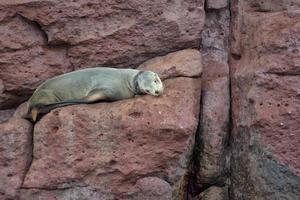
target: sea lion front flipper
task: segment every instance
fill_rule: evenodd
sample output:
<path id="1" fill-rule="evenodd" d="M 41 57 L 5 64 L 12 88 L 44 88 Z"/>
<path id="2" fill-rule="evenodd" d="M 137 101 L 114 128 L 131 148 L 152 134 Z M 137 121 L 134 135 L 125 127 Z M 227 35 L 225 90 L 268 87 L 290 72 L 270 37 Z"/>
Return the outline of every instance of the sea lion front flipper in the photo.
<path id="1" fill-rule="evenodd" d="M 97 89 L 95 89 L 90 92 L 89 93 L 85 98 L 84 96 L 84 100 L 85 100 L 90 103 L 93 102 L 99 101 L 101 100 L 105 100 L 107 98 L 106 95 L 105 95 L 103 90 Z"/>

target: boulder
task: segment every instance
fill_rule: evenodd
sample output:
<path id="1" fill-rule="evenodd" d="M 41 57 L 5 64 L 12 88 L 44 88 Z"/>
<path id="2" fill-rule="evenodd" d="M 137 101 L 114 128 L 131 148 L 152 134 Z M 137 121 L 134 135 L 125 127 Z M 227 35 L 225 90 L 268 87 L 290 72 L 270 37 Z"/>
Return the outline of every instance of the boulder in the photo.
<path id="1" fill-rule="evenodd" d="M 25 178 L 21 195 L 27 198 L 54 198 L 63 199 L 75 191 L 80 195 L 74 199 L 86 198 L 90 195 L 96 198 L 100 194 L 105 199 L 138 199 L 143 196 L 147 199 L 170 199 L 173 191 L 177 190 L 177 186 L 187 184 L 181 180 L 187 174 L 192 152 L 194 136 L 197 129 L 199 112 L 201 88 L 201 78 L 189 77 L 171 76 L 164 80 L 165 92 L 160 98 L 147 95 L 131 99 L 108 103 L 100 103 L 88 105 L 77 105 L 60 108 L 53 110 L 42 118 L 34 127 L 34 138 L 33 161 Z M 201 62 L 195 60 L 195 55 L 185 60 L 193 62 L 199 67 L 192 66 L 191 74 L 199 73 L 201 66 Z M 161 61 L 154 60 L 158 65 L 172 67 L 165 59 L 171 57 L 167 55 L 166 57 L 161 57 Z M 179 72 L 187 71 L 184 67 L 191 68 L 185 63 L 177 68 Z M 197 55 L 200 61 L 202 56 L 194 50 L 186 50 L 187 55 L 191 52 Z M 22 113 L 22 106 L 17 113 Z M 141 66 L 150 69 L 146 64 Z M 182 52 L 178 52 L 178 56 L 182 56 Z M 173 59 L 178 60 L 176 55 Z"/>
<path id="2" fill-rule="evenodd" d="M 167 55 L 154 58 L 147 61 L 142 64 L 138 67 L 138 69 L 143 70 L 151 70 L 159 74 L 160 78 L 164 80 L 168 78 L 183 77 L 194 77 L 196 78 L 201 76 L 203 69 L 201 52 L 200 54 L 199 50 L 193 49 L 185 49 L 187 50 L 183 50 L 172 53 L 167 54 Z"/>

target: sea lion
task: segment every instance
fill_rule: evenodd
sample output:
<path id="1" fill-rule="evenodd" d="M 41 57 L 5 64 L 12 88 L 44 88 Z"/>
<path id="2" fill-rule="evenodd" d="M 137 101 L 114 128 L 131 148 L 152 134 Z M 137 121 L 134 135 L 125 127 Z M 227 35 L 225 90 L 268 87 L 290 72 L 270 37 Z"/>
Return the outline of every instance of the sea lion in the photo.
<path id="1" fill-rule="evenodd" d="M 163 93 L 163 85 L 158 75 L 151 71 L 143 71 L 132 69 L 120 69 L 96 67 L 98 68 L 88 68 L 60 75 L 50 79 L 41 84 L 34 92 L 28 103 L 28 112 L 26 118 L 34 122 L 36 122 L 39 115 L 47 113 L 56 108 L 69 105 L 85 103 L 91 103 L 101 101 L 114 101 L 124 99 L 132 98 L 136 95 L 149 94 L 149 95 L 158 96 Z"/>

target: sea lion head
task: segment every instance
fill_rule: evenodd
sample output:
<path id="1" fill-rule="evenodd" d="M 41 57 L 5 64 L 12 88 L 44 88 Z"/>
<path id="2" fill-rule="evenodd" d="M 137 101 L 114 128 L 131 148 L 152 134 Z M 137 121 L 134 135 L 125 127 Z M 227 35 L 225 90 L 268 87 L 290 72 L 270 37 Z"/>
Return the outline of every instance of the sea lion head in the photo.
<path id="1" fill-rule="evenodd" d="M 163 92 L 164 88 L 162 82 L 157 74 L 151 71 L 143 71 L 139 73 L 137 79 L 137 83 L 139 91 L 139 93 L 152 95 L 155 96 L 160 96 Z"/>

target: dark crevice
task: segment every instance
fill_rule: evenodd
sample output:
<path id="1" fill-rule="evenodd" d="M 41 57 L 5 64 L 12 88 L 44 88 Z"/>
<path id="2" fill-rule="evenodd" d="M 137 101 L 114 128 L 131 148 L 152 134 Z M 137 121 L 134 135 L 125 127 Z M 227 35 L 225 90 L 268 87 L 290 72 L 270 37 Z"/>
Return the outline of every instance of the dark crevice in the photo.
<path id="1" fill-rule="evenodd" d="M 28 162 L 26 169 L 24 171 L 24 177 L 22 177 L 22 182 L 20 190 L 21 189 L 22 189 L 26 176 L 29 171 L 29 170 L 31 167 L 33 161 L 33 157 L 34 141 L 34 126 L 32 123 L 32 128 L 30 132 L 30 136 L 29 141 L 30 139 L 30 144 L 29 144 L 31 148 L 30 149 L 30 153 L 29 151 L 30 156 L 30 160 Z"/>
<path id="2" fill-rule="evenodd" d="M 78 185 L 74 186 L 70 186 L 62 188 L 56 188 L 58 187 L 52 188 L 36 187 L 21 187 L 20 189 L 30 190 L 31 189 L 37 190 L 50 191 L 63 191 L 74 188 L 85 188 L 88 186 L 83 186 Z"/>
<path id="3" fill-rule="evenodd" d="M 228 182 L 229 180 L 228 187 L 227 196 L 229 200 L 232 199 L 232 195 L 231 174 L 231 161 L 232 155 L 231 157 L 232 151 L 232 141 L 233 121 L 233 105 L 232 98 L 233 100 L 232 94 L 233 96 L 232 89 L 232 74 L 233 72 L 230 60 L 232 58 L 236 60 L 240 60 L 241 59 L 241 55 L 233 54 L 228 53 L 228 57 L 227 59 L 229 71 L 229 120 L 228 127 L 227 132 L 228 130 L 226 144 L 225 150 L 226 148 L 226 154 L 225 173 L 227 174 Z M 229 27 L 230 32 L 232 29 L 231 26 L 232 20 L 232 16 L 233 18 L 231 7 L 232 9 L 232 4 L 231 0 L 229 0 L 229 7 L 228 5 L 229 11 L 229 18 L 230 20 Z M 230 35 L 232 33 L 231 32 L 228 34 Z"/>
<path id="4" fill-rule="evenodd" d="M 282 72 L 268 71 L 269 72 L 264 72 L 264 74 L 273 74 L 279 76 L 300 76 L 300 72 L 296 72 L 298 71 L 294 72 L 290 72 L 292 71 L 288 72 L 288 71 Z"/>
<path id="5" fill-rule="evenodd" d="M 175 76 L 171 76 L 164 78 L 164 77 L 160 79 L 163 81 L 172 79 L 181 78 L 186 78 L 197 79 L 202 77 L 202 75 L 196 76 L 189 76 L 181 75 L 177 75 Z"/>
<path id="6" fill-rule="evenodd" d="M 37 21 L 28 19 L 28 18 L 23 15 L 19 14 L 21 13 L 16 13 L 17 18 L 18 17 L 30 25 L 30 26 L 35 27 L 35 29 L 39 31 L 44 39 L 45 46 L 49 48 L 64 48 L 66 49 L 72 46 L 76 46 L 63 41 L 57 41 L 54 43 L 49 42 L 49 38 L 46 32 L 41 24 Z"/>
<path id="7" fill-rule="evenodd" d="M 228 89 L 229 95 L 229 112 L 228 110 L 229 120 L 227 126 L 227 133 L 224 151 L 223 154 L 226 158 L 224 164 L 224 171 L 219 176 L 215 177 L 210 177 L 209 181 L 202 181 L 198 174 L 201 166 L 200 162 L 204 147 L 202 136 L 205 127 L 203 127 L 203 117 L 204 113 L 203 104 L 203 97 L 205 94 L 203 87 L 201 93 L 200 109 L 198 127 L 195 136 L 195 142 L 191 162 L 189 166 L 189 171 L 187 189 L 187 193 L 185 196 L 187 200 L 191 200 L 196 196 L 205 191 L 209 188 L 213 186 L 222 187 L 227 186 L 230 191 L 230 185 L 227 180 L 230 179 L 230 169 L 229 171 L 230 162 L 231 146 L 230 142 L 231 138 L 232 124 L 231 85 L 231 76 L 229 58 L 231 54 L 228 53 L 229 49 L 225 44 L 225 49 L 221 48 L 217 48 L 213 46 L 205 46 L 201 45 L 200 48 L 203 56 L 203 50 L 211 52 L 222 52 L 227 53 L 227 61 L 229 69 L 229 73 L 228 77 L 229 81 Z M 207 9 L 206 6 L 206 0 L 205 5 L 206 17 L 210 13 L 221 13 L 229 9 L 229 20 L 231 19 L 230 4 L 226 7 L 221 9 Z M 234 55 L 236 59 L 240 59 L 242 57 L 238 55 Z M 224 30 L 230 30 L 230 21 L 229 23 L 229 27 L 225 27 Z M 223 40 L 228 40 L 230 33 L 229 33 L 228 37 L 224 37 Z M 208 20 L 217 20 L 215 19 L 205 19 Z M 225 199 L 229 196 L 224 197 Z M 218 23 L 217 21 L 213 23 Z"/>
<path id="8" fill-rule="evenodd" d="M 232 58 L 235 60 L 240 60 L 241 59 L 241 55 L 236 54 L 232 53 L 231 54 Z M 230 68 L 230 67 L 229 66 L 229 68 Z"/>
<path id="9" fill-rule="evenodd" d="M 186 196 L 186 200 L 189 200 L 193 198 L 190 198 L 195 196 L 201 192 L 201 190 L 198 186 L 198 180 L 197 175 L 200 167 L 199 165 L 201 157 L 201 153 L 203 150 L 203 142 L 201 139 L 202 128 L 201 124 L 203 103 L 203 96 L 204 92 L 202 90 L 201 92 L 200 105 L 200 109 L 198 125 L 195 135 L 194 144 L 194 146 L 189 166 L 188 182 L 187 184 L 186 193 L 185 198 Z"/>
<path id="10" fill-rule="evenodd" d="M 34 27 L 40 32 L 43 37 L 46 44 L 48 43 L 48 36 L 46 32 L 44 31 L 42 26 L 36 21 L 31 20 L 26 17 L 25 16 L 20 14 L 21 13 L 16 13 L 16 16 L 20 18 L 24 21 L 30 25 Z"/>

